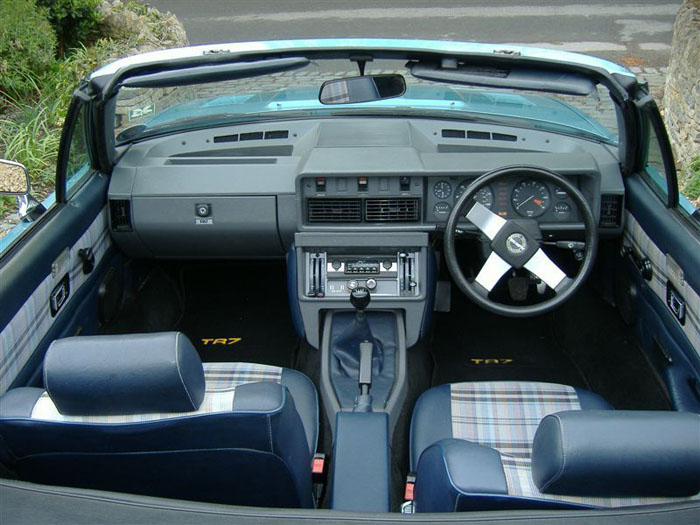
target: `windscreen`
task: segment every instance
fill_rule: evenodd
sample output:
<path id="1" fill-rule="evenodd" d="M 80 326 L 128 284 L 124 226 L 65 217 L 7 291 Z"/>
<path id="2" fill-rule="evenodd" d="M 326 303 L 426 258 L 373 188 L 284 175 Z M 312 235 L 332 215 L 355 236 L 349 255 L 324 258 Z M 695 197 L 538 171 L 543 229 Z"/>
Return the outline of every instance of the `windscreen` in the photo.
<path id="1" fill-rule="evenodd" d="M 121 87 L 117 96 L 114 127 L 117 144 L 165 133 L 217 125 L 301 117 L 326 117 L 351 114 L 369 114 L 499 121 L 511 125 L 529 127 L 589 138 L 615 144 L 619 140 L 616 109 L 605 87 L 598 85 L 589 95 L 579 96 L 543 93 L 521 90 L 472 87 L 412 77 L 403 60 L 380 60 L 366 63 L 364 74 L 402 74 L 406 81 L 406 92 L 399 97 L 362 103 L 329 106 L 319 103 L 319 91 L 324 81 L 360 75 L 358 64 L 347 60 L 319 60 L 299 69 L 241 79 L 172 87 Z"/>

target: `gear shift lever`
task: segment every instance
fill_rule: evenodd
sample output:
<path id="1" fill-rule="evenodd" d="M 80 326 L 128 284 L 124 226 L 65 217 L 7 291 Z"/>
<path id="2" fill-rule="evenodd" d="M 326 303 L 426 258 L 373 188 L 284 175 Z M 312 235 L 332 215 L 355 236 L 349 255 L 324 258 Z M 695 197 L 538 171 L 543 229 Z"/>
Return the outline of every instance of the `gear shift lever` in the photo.
<path id="1" fill-rule="evenodd" d="M 359 375 L 358 379 L 360 391 L 360 395 L 356 399 L 354 411 L 359 412 L 372 412 L 372 397 L 369 393 L 372 381 L 372 369 L 373 343 L 366 339 L 359 344 Z M 366 323 L 364 311 L 371 301 L 371 296 L 369 290 L 364 287 L 359 287 L 352 290 L 350 294 L 350 301 L 356 312 L 356 323 Z"/>
<path id="2" fill-rule="evenodd" d="M 359 321 L 364 318 L 364 311 L 370 303 L 371 299 L 370 293 L 368 289 L 364 287 L 357 287 L 351 291 L 350 296 L 350 301 L 352 305 L 356 311 L 356 317 Z"/>

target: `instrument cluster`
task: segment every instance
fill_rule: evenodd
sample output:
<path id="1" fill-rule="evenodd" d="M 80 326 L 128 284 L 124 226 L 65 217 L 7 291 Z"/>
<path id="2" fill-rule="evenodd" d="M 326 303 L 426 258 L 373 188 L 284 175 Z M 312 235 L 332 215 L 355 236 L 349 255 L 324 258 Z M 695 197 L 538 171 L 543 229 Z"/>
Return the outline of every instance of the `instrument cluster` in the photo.
<path id="1" fill-rule="evenodd" d="M 514 178 L 494 184 L 481 187 L 473 198 L 500 216 L 506 218 L 536 218 L 543 222 L 555 222 L 564 223 L 578 220 L 578 211 L 569 196 L 563 189 L 533 178 Z M 465 192 L 474 179 L 457 179 L 449 176 L 448 178 L 431 178 L 427 190 L 429 194 L 426 200 L 428 208 L 426 216 L 438 221 L 446 221 L 454 206 Z"/>

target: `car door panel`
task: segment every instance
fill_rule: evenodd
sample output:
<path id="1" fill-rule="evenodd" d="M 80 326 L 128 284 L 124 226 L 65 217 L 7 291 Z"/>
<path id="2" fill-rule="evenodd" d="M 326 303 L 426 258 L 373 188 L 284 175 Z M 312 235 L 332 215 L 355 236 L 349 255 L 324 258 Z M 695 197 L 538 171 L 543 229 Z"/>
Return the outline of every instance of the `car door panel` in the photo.
<path id="1" fill-rule="evenodd" d="M 97 285 L 108 264 L 115 256 L 108 230 L 106 201 L 107 179 L 94 173 L 67 204 L 61 204 L 50 219 L 5 260 L 1 269 L 0 292 L 2 299 L 0 344 L 2 345 L 0 364 L 0 394 L 13 386 L 24 386 L 40 367 L 46 349 L 52 340 L 59 336 L 74 333 L 79 325 L 84 325 L 83 333 L 96 331 L 96 309 L 90 313 L 87 308 L 81 318 L 75 315 L 89 293 L 97 294 Z M 59 310 L 53 314 L 50 305 L 51 295 L 68 274 L 68 295 L 62 302 Z M 95 266 L 92 272 L 85 274 L 78 250 L 91 247 L 95 258 Z"/>
<path id="2" fill-rule="evenodd" d="M 623 266 L 637 293 L 632 293 L 636 315 L 636 331 L 642 346 L 663 378 L 676 409 L 700 412 L 700 400 L 698 388 L 700 375 L 700 298 L 698 294 L 700 287 L 700 242 L 688 226 L 682 223 L 682 219 L 669 210 L 643 179 L 641 175 L 633 175 L 626 180 L 628 207 L 623 244 L 632 249 L 638 258 L 646 258 L 650 262 L 652 270 L 651 280 L 645 279 L 637 265 L 628 257 L 624 259 Z M 669 280 L 685 303 L 685 319 L 682 324 L 674 315 L 667 303 L 667 289 Z M 682 272 L 682 279 L 677 278 L 678 266 Z"/>

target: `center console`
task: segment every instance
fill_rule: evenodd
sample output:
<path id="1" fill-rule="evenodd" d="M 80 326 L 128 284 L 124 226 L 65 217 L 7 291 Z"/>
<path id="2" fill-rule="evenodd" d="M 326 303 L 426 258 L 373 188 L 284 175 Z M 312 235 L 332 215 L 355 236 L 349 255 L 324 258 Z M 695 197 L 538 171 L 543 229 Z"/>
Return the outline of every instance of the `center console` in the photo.
<path id="1" fill-rule="evenodd" d="M 407 392 L 407 348 L 415 345 L 428 328 L 433 305 L 436 277 L 436 258 L 429 245 L 428 233 L 419 232 L 305 232 L 296 233 L 294 246 L 288 257 L 288 275 L 292 311 L 299 331 L 311 345 L 320 350 L 320 393 L 334 440 L 334 472 L 357 472 L 353 478 L 366 480 L 362 488 L 334 477 L 330 507 L 348 510 L 368 510 L 368 500 L 373 511 L 386 511 L 389 507 L 389 444 Z"/>

